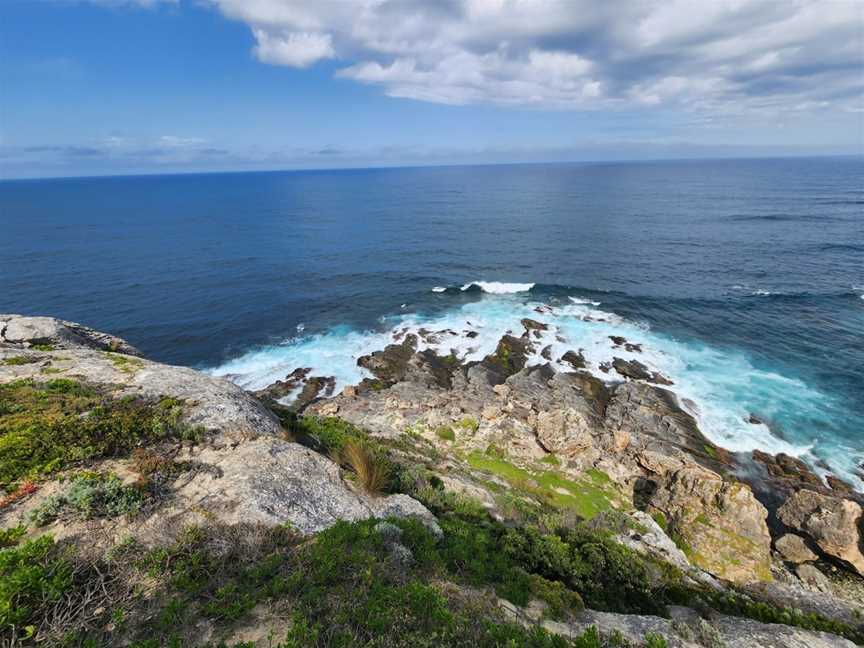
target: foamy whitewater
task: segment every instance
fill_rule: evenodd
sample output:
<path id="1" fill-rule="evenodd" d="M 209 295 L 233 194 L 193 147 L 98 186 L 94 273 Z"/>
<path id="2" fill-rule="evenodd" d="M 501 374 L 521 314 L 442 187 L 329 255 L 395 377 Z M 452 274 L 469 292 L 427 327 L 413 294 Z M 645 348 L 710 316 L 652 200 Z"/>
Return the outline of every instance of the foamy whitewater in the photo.
<path id="1" fill-rule="evenodd" d="M 382 317 L 380 329 L 363 331 L 340 325 L 318 334 L 299 335 L 280 344 L 256 349 L 209 371 L 215 375 L 227 377 L 246 389 L 262 389 L 299 367 L 311 367 L 313 375 L 334 376 L 337 391 L 372 375 L 357 365 L 357 359 L 422 329 L 438 333 L 439 342 L 432 345 L 419 336 L 420 349 L 430 348 L 442 355 L 454 354 L 463 361 L 478 361 L 494 351 L 503 334 L 522 335 L 521 318 L 531 318 L 550 326 L 536 342 L 529 366 L 546 363 L 539 351 L 549 345 L 554 366 L 563 372 L 572 369 L 560 359 L 568 350 L 582 351 L 590 372 L 606 382 L 622 380 L 613 369 L 607 374 L 598 368 L 616 358 L 635 359 L 670 378 L 683 407 L 695 416 L 703 433 L 715 443 L 736 453 L 759 449 L 772 453 L 782 452 L 806 460 L 820 475 L 832 471 L 861 488 L 862 482 L 854 472 L 864 455 L 832 439 L 809 438 L 806 427 L 816 420 L 824 423 L 844 414 L 835 399 L 794 378 L 756 368 L 743 352 L 718 348 L 703 343 L 681 341 L 652 329 L 643 322 L 628 320 L 600 308 L 601 302 L 576 295 L 542 302 L 531 298 L 532 283 L 472 282 L 461 286 L 432 288 L 433 292 L 457 295 L 469 289 L 484 293 L 477 301 L 457 304 L 440 314 L 424 317 L 412 312 Z M 629 342 L 641 345 L 641 353 L 614 346 L 609 336 L 623 336 Z M 751 413 L 768 423 L 783 419 L 785 428 L 777 434 L 768 425 L 749 423 Z M 801 429 L 789 429 L 789 421 L 797 422 Z"/>

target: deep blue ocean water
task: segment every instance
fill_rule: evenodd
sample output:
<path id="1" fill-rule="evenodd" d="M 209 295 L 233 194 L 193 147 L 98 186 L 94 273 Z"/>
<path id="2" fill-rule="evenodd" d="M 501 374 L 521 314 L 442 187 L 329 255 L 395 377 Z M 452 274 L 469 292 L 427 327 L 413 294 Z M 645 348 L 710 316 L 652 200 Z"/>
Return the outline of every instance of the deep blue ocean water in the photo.
<path id="1" fill-rule="evenodd" d="M 0 311 L 59 316 L 119 334 L 156 359 L 208 369 L 249 386 L 261 385 L 302 364 L 346 382 L 359 378 L 355 355 L 387 343 L 389 332 L 399 326 L 479 327 L 477 343 L 453 342 L 462 354 L 477 355 L 541 303 L 557 309 L 547 315 L 571 347 L 584 347 L 598 362 L 604 359 L 606 335 L 621 333 L 647 347 L 641 359 L 671 375 L 710 436 L 733 450 L 756 447 L 793 452 L 850 477 L 864 452 L 864 159 L 807 159 L 605 163 L 254 173 L 11 181 L 0 184 Z M 485 291 L 460 287 L 478 281 L 492 282 Z M 749 412 L 767 421 L 767 427 L 745 422 Z"/>

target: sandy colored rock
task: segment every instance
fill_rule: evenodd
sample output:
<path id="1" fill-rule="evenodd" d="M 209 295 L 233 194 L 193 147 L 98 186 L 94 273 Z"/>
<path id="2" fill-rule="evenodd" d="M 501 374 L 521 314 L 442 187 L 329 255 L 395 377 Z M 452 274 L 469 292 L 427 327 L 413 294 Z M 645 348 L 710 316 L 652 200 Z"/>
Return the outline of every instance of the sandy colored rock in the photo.
<path id="1" fill-rule="evenodd" d="M 775 548 L 786 561 L 794 563 L 801 563 L 816 560 L 818 556 L 808 548 L 803 538 L 795 534 L 785 534 L 775 541 Z"/>
<path id="2" fill-rule="evenodd" d="M 670 532 L 677 538 L 690 562 L 716 576 L 737 583 L 770 579 L 770 559 L 771 539 L 766 522 L 768 512 L 755 498 L 750 488 L 743 484 L 724 480 L 719 476 L 705 469 L 691 466 L 674 472 L 658 484 L 649 501 L 650 509 L 661 512 L 667 520 Z"/>
<path id="3" fill-rule="evenodd" d="M 859 524 L 862 513 L 861 506 L 850 500 L 827 496 L 808 490 L 799 490 L 789 497 L 778 510 L 778 517 L 784 524 L 810 538 L 826 555 L 840 560 L 853 567 L 859 574 L 864 575 L 864 555 L 861 554 Z"/>

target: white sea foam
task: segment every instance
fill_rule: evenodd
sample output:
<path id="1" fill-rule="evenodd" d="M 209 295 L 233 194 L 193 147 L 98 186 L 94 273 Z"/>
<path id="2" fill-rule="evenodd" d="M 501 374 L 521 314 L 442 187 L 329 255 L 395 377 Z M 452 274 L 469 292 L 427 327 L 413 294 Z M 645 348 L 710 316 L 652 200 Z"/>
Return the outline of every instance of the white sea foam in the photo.
<path id="1" fill-rule="evenodd" d="M 446 287 L 437 286 L 432 288 L 432 292 L 441 293 L 445 292 L 446 291 Z"/>
<path id="2" fill-rule="evenodd" d="M 490 294 L 510 294 L 529 291 L 535 286 L 535 283 L 510 283 L 496 282 L 472 281 L 462 286 L 460 290 L 465 291 L 469 289 L 473 286 L 480 288 L 484 292 Z"/>
<path id="3" fill-rule="evenodd" d="M 443 356 L 452 353 L 464 361 L 480 360 L 494 351 L 504 333 L 522 334 L 521 318 L 531 318 L 549 325 L 536 341 L 529 365 L 548 362 L 540 353 L 547 346 L 553 365 L 562 370 L 571 370 L 560 358 L 569 350 L 581 351 L 594 375 L 605 381 L 621 379 L 615 372 L 605 373 L 598 368 L 616 358 L 636 359 L 674 381 L 673 389 L 698 420 L 702 433 L 719 445 L 733 451 L 750 451 L 757 448 L 773 453 L 781 452 L 813 461 L 814 452 L 827 461 L 839 475 L 862 487 L 854 472 L 856 465 L 855 452 L 827 446 L 828 440 L 808 437 L 813 420 L 829 421 L 844 414 L 828 396 L 791 377 L 755 367 L 743 353 L 695 342 L 681 341 L 650 329 L 646 324 L 625 319 L 612 312 L 599 309 L 596 302 L 573 297 L 561 306 L 491 295 L 430 318 L 410 313 L 381 318 L 381 331 L 360 331 L 341 325 L 319 334 L 302 336 L 279 345 L 257 349 L 210 371 L 214 374 L 226 376 L 247 389 L 260 389 L 284 377 L 297 367 L 310 367 L 313 375 L 334 376 L 337 390 L 371 376 L 356 364 L 359 357 L 401 340 L 410 332 L 420 337 L 419 349 L 432 349 Z M 749 423 L 751 412 L 768 421 L 781 421 L 788 440 L 777 437 L 766 425 Z M 629 342 L 641 345 L 641 352 L 614 345 L 609 337 L 624 336 Z"/>
<path id="4" fill-rule="evenodd" d="M 601 305 L 601 302 L 578 297 L 569 297 L 569 300 L 578 305 L 588 305 L 597 306 Z"/>

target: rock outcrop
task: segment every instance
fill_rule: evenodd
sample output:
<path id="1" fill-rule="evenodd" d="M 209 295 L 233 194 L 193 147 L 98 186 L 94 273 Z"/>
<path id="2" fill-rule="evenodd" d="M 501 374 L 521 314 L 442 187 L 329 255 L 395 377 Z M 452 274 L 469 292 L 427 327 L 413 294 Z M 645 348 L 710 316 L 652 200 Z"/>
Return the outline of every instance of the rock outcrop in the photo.
<path id="1" fill-rule="evenodd" d="M 861 506 L 850 500 L 826 496 L 810 490 L 798 490 L 778 509 L 778 517 L 782 523 L 811 539 L 825 555 L 851 566 L 860 574 L 864 576 L 864 557 L 861 550 L 861 538 L 860 527 L 862 512 Z"/>
<path id="2" fill-rule="evenodd" d="M 771 539 L 766 523 L 768 512 L 755 498 L 749 488 L 744 484 L 727 481 L 701 467 L 687 467 L 667 475 L 658 485 L 648 500 L 648 508 L 663 514 L 671 531 L 678 539 L 690 561 L 714 575 L 735 582 L 770 579 L 770 561 Z"/>
<path id="3" fill-rule="evenodd" d="M 142 532 L 157 540 L 161 530 L 198 521 L 287 523 L 303 533 L 315 533 L 341 519 L 354 520 L 387 515 L 416 515 L 431 523 L 435 519 L 421 504 L 404 495 L 376 498 L 367 496 L 345 482 L 337 464 L 299 444 L 285 440 L 286 433 L 273 413 L 247 392 L 228 381 L 185 368 L 162 364 L 107 349 L 133 349 L 127 343 L 76 324 L 47 318 L 6 316 L 5 341 L 0 347 L 0 383 L 29 378 L 38 382 L 62 377 L 95 385 L 110 398 L 137 397 L 156 401 L 167 396 L 182 402 L 183 422 L 206 432 L 203 442 L 185 449 L 180 458 L 205 468 L 177 481 L 167 502 L 151 516 L 137 522 Z M 24 353 L 28 362 L 9 364 L 3 360 L 20 357 Z M 52 348 L 34 346 L 50 344 Z"/>
<path id="4" fill-rule="evenodd" d="M 118 352 L 127 355 L 139 356 L 140 352 L 121 338 L 75 323 L 50 317 L 35 317 L 16 315 L 0 315 L 0 343 L 15 347 L 30 348 L 37 346 L 50 346 L 56 349 L 77 349 L 84 348 Z"/>

